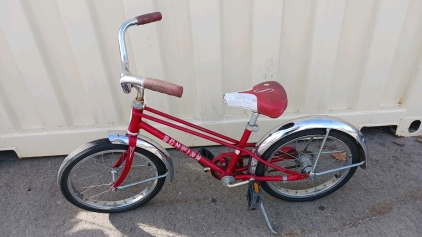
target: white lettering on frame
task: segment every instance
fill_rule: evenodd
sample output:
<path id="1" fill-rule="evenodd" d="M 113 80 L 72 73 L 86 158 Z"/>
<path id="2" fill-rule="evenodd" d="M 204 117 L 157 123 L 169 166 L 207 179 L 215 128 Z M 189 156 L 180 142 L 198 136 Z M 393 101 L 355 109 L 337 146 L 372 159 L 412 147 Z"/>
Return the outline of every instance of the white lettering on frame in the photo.
<path id="1" fill-rule="evenodd" d="M 167 143 L 170 138 L 166 135 L 163 140 L 163 141 Z"/>

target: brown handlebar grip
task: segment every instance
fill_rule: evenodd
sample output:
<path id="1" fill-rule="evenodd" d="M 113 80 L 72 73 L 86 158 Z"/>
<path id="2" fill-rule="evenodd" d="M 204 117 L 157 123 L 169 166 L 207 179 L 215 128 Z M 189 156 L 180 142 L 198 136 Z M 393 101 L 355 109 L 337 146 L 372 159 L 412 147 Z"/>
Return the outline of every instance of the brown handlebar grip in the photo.
<path id="1" fill-rule="evenodd" d="M 143 86 L 148 89 L 159 92 L 174 96 L 181 98 L 183 93 L 183 87 L 175 84 L 157 79 L 151 78 L 144 78 Z"/>
<path id="2" fill-rule="evenodd" d="M 137 25 L 141 25 L 151 23 L 156 21 L 160 21 L 162 18 L 162 14 L 159 12 L 154 12 L 152 13 L 146 14 L 135 17 L 136 18 L 138 22 Z"/>

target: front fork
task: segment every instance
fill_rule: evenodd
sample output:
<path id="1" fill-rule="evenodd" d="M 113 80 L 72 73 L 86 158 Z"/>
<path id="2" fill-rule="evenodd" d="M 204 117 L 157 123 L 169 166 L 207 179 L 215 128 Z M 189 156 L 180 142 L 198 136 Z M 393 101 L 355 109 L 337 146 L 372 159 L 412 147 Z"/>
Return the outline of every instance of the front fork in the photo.
<path id="1" fill-rule="evenodd" d="M 121 174 L 117 180 L 111 185 L 110 190 L 114 191 L 120 186 L 127 176 L 131 168 L 133 160 L 135 148 L 136 148 L 137 136 L 135 136 L 129 135 L 129 143 L 128 150 L 127 152 L 122 154 L 122 155 L 119 159 L 114 165 L 112 171 L 112 172 L 117 168 L 121 166 L 124 161 L 125 161 L 125 165 Z M 115 173 L 112 173 L 113 177 L 113 182 L 115 178 Z"/>
<path id="2" fill-rule="evenodd" d="M 129 139 L 128 148 L 127 152 L 122 154 L 118 161 L 113 165 L 113 170 L 121 166 L 124 161 L 126 161 L 122 172 L 118 179 L 111 185 L 110 189 L 114 191 L 120 186 L 127 176 L 131 168 L 132 164 L 137 141 L 137 137 L 139 129 L 139 123 L 141 119 L 134 110 L 141 110 L 141 114 L 142 112 L 143 104 L 143 100 L 137 98 L 134 100 L 129 123 L 127 135 Z M 113 182 L 115 176 L 113 173 Z M 141 102 L 141 105 L 136 104 Z M 135 107 L 140 106 L 140 109 Z M 139 97 L 139 92 L 138 95 Z"/>

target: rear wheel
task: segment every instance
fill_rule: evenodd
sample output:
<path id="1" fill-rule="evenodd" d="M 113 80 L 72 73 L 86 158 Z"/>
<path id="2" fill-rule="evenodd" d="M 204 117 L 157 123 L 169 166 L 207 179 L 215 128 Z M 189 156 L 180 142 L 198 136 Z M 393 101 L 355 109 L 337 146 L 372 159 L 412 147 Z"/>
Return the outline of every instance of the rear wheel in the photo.
<path id="1" fill-rule="evenodd" d="M 159 176 L 166 173 L 166 167 L 160 159 L 151 153 L 139 148 L 135 149 L 133 161 L 130 172 L 121 186 L 137 183 L 136 185 L 114 191 L 110 190 L 110 186 L 120 175 L 124 167 L 125 163 L 121 164 L 119 168 L 112 167 L 127 150 L 128 145 L 112 145 L 108 139 L 101 139 L 86 144 L 71 153 L 63 162 L 59 170 L 58 177 L 58 182 L 62 193 L 67 200 L 78 207 L 95 212 L 111 213 L 127 211 L 138 207 L 144 204 L 153 198 L 159 191 L 162 187 L 165 181 L 165 177 L 159 179 L 155 179 L 142 183 L 138 182 Z"/>
<path id="2" fill-rule="evenodd" d="M 309 173 L 315 163 L 316 158 L 326 133 L 326 129 L 312 129 L 299 132 L 285 137 L 281 139 L 273 145 L 261 156 L 266 160 L 278 166 L 292 170 L 301 173 Z M 261 182 L 262 188 L 271 195 L 277 198 L 289 201 L 308 201 L 317 199 L 325 196 L 335 191 L 345 184 L 353 175 L 357 167 L 354 167 L 316 176 L 315 180 L 308 179 L 289 182 Z M 359 152 L 357 143 L 353 138 L 342 132 L 331 130 L 324 145 L 319 159 L 314 172 L 318 173 L 357 163 L 359 162 Z M 279 176 L 285 174 L 268 167 L 259 162 L 256 169 L 257 176 Z"/>

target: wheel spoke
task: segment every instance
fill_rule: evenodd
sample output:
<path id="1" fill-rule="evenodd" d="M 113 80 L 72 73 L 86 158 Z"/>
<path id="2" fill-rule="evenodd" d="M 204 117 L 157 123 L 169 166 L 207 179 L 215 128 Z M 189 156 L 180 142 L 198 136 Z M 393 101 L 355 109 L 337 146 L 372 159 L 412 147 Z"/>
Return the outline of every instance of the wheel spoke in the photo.
<path id="1" fill-rule="evenodd" d="M 88 179 L 94 177 L 98 177 L 98 175 L 96 174 L 95 174 L 82 178 L 74 180 L 75 181 L 80 181 Z M 100 177 L 102 176 L 101 174 Z"/>
<path id="2" fill-rule="evenodd" d="M 99 196 L 103 194 L 111 191 L 112 190 L 107 190 L 105 191 L 90 197 L 90 199 L 95 198 L 93 197 L 98 197 L 95 199 L 95 203 L 96 201 L 97 203 Z"/>
<path id="3" fill-rule="evenodd" d="M 79 193 L 81 194 L 91 189 L 96 187 L 109 186 L 113 183 L 111 182 L 112 183 L 105 184 L 93 185 L 86 187 L 82 187 L 83 189 L 87 189 Z"/>
<path id="4" fill-rule="evenodd" d="M 292 158 L 296 159 L 299 158 L 291 154 L 285 152 L 281 152 L 281 154 L 284 154 Z"/>

